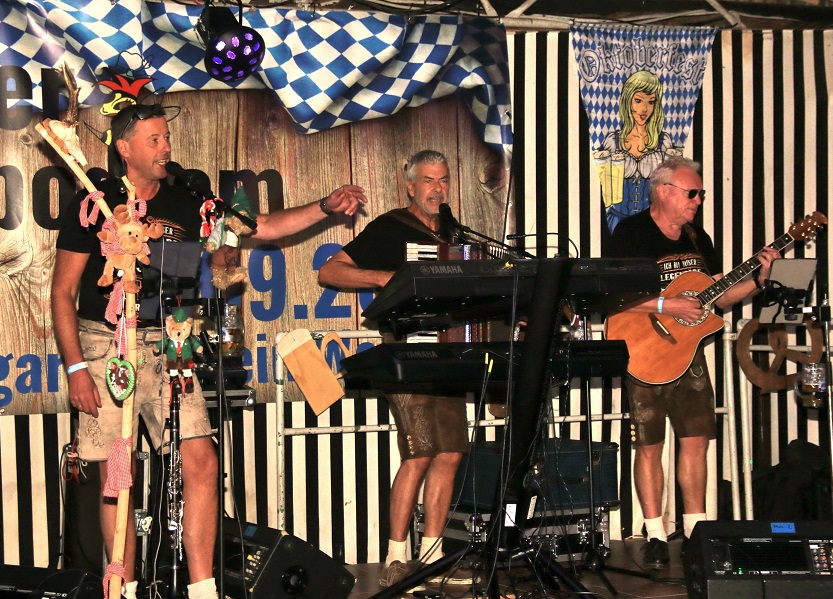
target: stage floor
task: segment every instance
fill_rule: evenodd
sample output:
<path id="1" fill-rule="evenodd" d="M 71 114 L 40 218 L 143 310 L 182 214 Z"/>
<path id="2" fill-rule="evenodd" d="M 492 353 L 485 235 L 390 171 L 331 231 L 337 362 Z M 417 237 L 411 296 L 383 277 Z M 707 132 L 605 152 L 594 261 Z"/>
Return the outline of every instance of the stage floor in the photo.
<path id="1" fill-rule="evenodd" d="M 621 598 L 687 598 L 679 539 L 670 541 L 670 568 L 650 571 L 641 569 L 641 555 L 639 549 L 645 541 L 640 538 L 623 541 L 611 541 L 611 554 L 605 561 L 604 575 Z M 550 590 L 546 595 L 541 592 L 541 585 L 535 580 L 516 571 L 514 591 L 510 586 L 506 572 L 500 575 L 502 596 L 512 599 L 520 595 L 534 599 L 546 596 L 556 598 L 577 597 L 576 593 L 569 590 L 568 585 L 561 584 L 561 590 Z M 347 565 L 348 570 L 358 579 L 349 599 L 367 599 L 382 590 L 378 581 L 384 564 Z M 596 572 L 587 571 L 571 572 L 569 562 L 558 562 L 569 574 L 596 597 L 606 599 L 614 597 Z M 428 585 L 428 589 L 442 592 L 444 598 L 460 599 L 474 597 L 472 589 L 459 586 L 448 586 L 443 589 L 438 585 Z M 622 569 L 635 574 L 620 573 L 614 569 Z M 414 597 L 411 592 L 402 596 L 408 599 Z"/>

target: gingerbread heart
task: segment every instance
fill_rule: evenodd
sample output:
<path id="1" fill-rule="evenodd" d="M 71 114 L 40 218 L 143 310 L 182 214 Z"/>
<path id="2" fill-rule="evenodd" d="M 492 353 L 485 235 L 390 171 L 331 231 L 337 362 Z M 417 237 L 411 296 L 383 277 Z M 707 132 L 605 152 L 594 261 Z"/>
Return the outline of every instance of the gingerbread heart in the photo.
<path id="1" fill-rule="evenodd" d="M 122 360 L 116 357 L 108 359 L 106 366 L 106 378 L 108 389 L 115 400 L 120 402 L 125 400 L 133 392 L 135 385 L 135 370 L 133 365 L 127 360 Z"/>

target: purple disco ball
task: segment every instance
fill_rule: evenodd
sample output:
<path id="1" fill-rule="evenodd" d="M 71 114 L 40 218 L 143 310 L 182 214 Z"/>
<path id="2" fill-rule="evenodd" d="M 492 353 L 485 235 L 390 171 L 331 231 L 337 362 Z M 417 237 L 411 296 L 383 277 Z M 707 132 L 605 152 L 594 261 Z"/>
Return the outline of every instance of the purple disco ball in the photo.
<path id="1" fill-rule="evenodd" d="M 226 82 L 239 81 L 254 73 L 259 67 L 265 55 L 265 44 L 262 36 L 253 29 L 239 23 L 228 8 L 207 7 L 203 12 L 197 27 L 198 32 L 206 45 L 204 65 L 211 78 Z"/>

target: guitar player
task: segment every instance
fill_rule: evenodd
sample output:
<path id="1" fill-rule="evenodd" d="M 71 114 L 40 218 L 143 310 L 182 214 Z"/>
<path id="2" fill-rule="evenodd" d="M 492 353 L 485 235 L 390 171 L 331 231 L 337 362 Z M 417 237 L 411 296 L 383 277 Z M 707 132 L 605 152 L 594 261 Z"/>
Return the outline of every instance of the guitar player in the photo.
<path id="1" fill-rule="evenodd" d="M 688 540 L 696 523 L 706 518 L 707 449 L 716 432 L 714 394 L 702 346 L 698 338 L 691 363 L 682 375 L 668 382 L 653 384 L 627 374 L 625 385 L 630 404 L 632 442 L 635 447 L 634 482 L 645 520 L 648 542 L 641 548 L 644 565 L 651 568 L 665 568 L 669 563 L 667 535 L 662 516 L 662 500 L 664 475 L 661 461 L 667 415 L 679 441 L 677 476 L 683 498 L 684 554 Z M 608 256 L 653 258 L 659 263 L 663 290 L 675 279 L 686 272 L 698 271 L 715 279 L 722 278 L 720 262 L 710 237 L 703 228 L 693 222 L 705 195 L 699 164 L 686 158 L 676 157 L 666 160 L 653 171 L 650 178 L 650 208 L 621 221 L 614 231 L 606 252 Z M 659 334 L 672 335 L 659 321 L 656 315 L 665 315 L 690 323 L 701 322 L 704 310 L 698 297 L 679 295 L 665 297 L 661 294 L 627 306 L 624 313 L 648 315 Z M 712 303 L 723 310 L 754 295 L 762 288 L 769 275 L 772 261 L 780 256 L 777 250 L 767 246 L 756 255 L 761 265 L 748 278 L 735 284 Z M 660 365 L 667 351 L 660 346 L 654 360 Z"/>

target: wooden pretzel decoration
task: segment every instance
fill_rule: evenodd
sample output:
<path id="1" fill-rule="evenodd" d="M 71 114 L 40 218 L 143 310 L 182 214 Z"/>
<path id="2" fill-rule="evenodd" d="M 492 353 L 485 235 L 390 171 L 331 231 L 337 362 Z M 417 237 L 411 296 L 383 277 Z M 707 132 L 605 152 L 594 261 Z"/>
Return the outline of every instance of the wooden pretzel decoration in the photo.
<path id="1" fill-rule="evenodd" d="M 750 382 L 761 388 L 761 392 L 768 393 L 792 388 L 797 374 L 780 374 L 786 361 L 798 364 L 816 363 L 820 361 L 823 351 L 823 334 L 820 326 L 815 321 L 808 319 L 804 321 L 811 343 L 810 353 L 789 349 L 787 329 L 784 325 L 761 325 L 758 319 L 751 319 L 738 334 L 736 345 L 736 354 L 741 369 Z M 768 342 L 772 352 L 772 360 L 766 369 L 758 367 L 753 359 L 751 348 L 754 334 L 763 327 L 768 331 Z"/>

